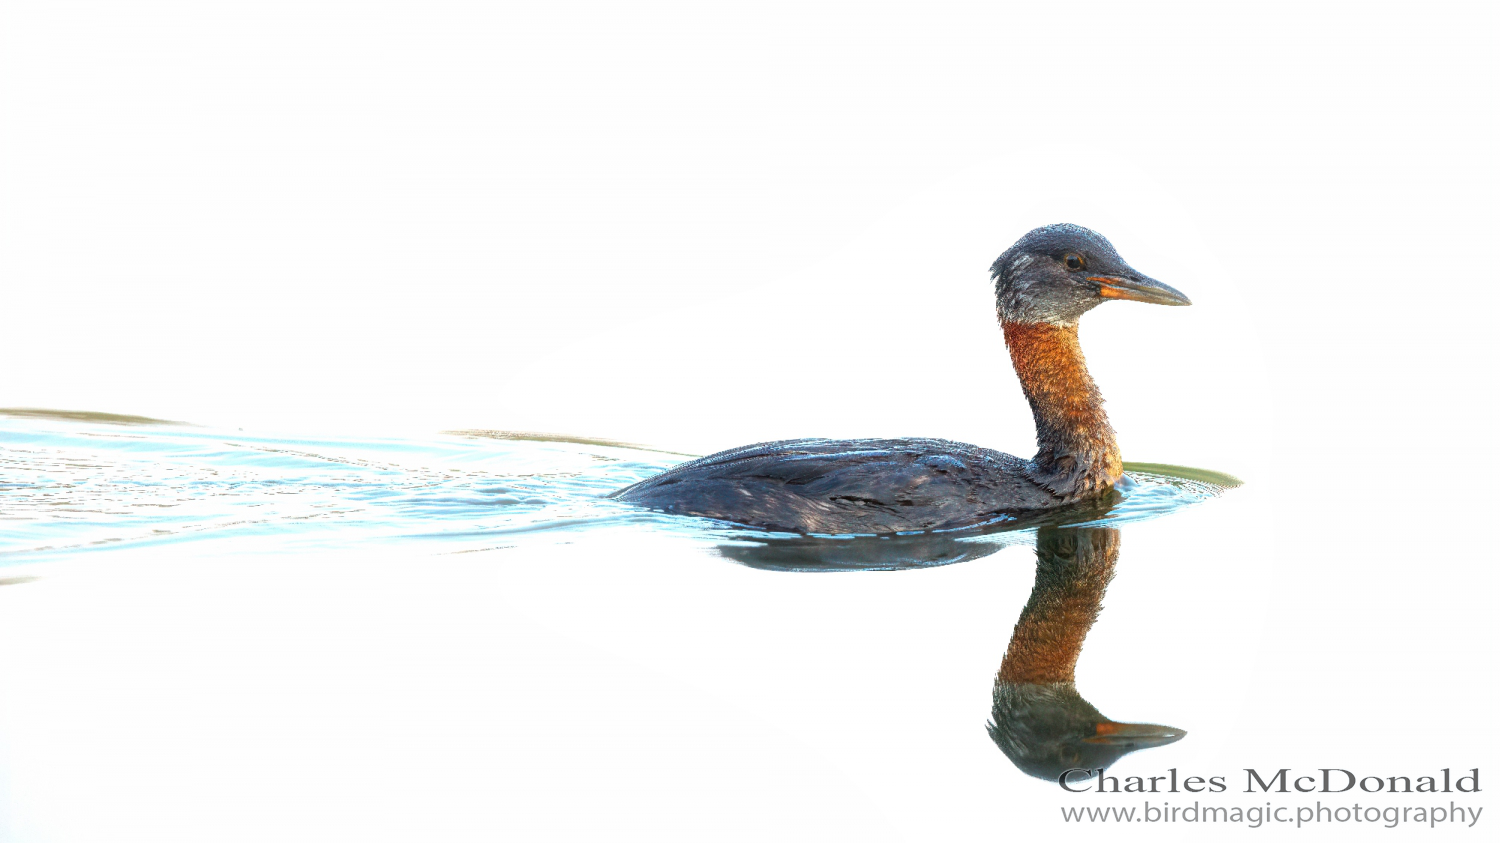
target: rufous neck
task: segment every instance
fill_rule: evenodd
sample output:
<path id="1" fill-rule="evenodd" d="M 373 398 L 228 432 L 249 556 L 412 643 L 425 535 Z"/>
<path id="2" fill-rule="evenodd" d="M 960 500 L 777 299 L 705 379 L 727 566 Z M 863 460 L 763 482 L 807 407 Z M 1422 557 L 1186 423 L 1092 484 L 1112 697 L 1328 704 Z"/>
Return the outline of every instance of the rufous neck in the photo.
<path id="1" fill-rule="evenodd" d="M 1074 682 L 1076 664 L 1086 636 L 1098 616 L 1107 586 L 1114 575 L 1120 542 L 1118 530 L 1105 528 L 1046 528 L 1038 533 L 1036 575 L 1033 591 L 1018 620 L 997 679 L 1003 683 L 1041 685 Z"/>
<path id="2" fill-rule="evenodd" d="M 1074 500 L 1095 496 L 1109 490 L 1122 474 L 1122 463 L 1113 430 L 1103 409 L 1103 399 L 1087 369 L 1079 342 L 1076 322 L 1067 324 L 1001 322 L 1016 373 L 1033 412 L 1037 429 L 1038 451 L 1029 468 L 1032 479 L 1063 499 Z"/>

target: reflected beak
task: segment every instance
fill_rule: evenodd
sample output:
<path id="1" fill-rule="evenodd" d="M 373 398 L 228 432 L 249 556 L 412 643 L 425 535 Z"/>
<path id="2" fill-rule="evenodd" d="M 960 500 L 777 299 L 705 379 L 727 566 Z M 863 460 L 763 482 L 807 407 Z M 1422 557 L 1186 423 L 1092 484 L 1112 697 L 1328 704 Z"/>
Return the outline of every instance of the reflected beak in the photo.
<path id="1" fill-rule="evenodd" d="M 1099 294 L 1101 298 L 1131 300 L 1163 305 L 1184 306 L 1192 304 L 1190 299 L 1175 289 L 1152 279 L 1142 276 L 1090 276 L 1088 280 L 1098 283 L 1100 287 Z"/>
<path id="2" fill-rule="evenodd" d="M 1084 739 L 1085 743 L 1102 744 L 1121 747 L 1144 748 L 1159 746 L 1175 742 L 1187 734 L 1184 730 L 1153 724 L 1133 724 L 1104 721 L 1095 724 L 1095 735 Z"/>

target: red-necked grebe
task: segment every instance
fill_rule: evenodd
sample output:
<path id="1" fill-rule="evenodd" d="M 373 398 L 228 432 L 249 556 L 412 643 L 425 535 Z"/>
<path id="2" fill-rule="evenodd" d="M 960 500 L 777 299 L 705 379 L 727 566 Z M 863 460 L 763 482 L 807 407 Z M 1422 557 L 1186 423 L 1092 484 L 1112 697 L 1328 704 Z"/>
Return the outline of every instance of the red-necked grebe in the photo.
<path id="1" fill-rule="evenodd" d="M 1087 370 L 1078 339 L 1078 318 L 1106 300 L 1117 299 L 1171 305 L 1190 305 L 1185 295 L 1130 268 L 1103 236 L 1080 226 L 1064 224 L 1034 229 L 1001 255 L 992 266 L 998 314 L 1011 359 L 1035 418 L 1039 452 L 1030 460 L 967 444 L 936 439 L 788 440 L 733 449 L 695 460 L 614 493 L 611 497 L 668 512 L 708 517 L 771 530 L 826 534 L 879 534 L 955 528 L 985 522 L 1003 514 L 1050 509 L 1107 494 L 1122 477 L 1122 460 L 1098 390 Z"/>

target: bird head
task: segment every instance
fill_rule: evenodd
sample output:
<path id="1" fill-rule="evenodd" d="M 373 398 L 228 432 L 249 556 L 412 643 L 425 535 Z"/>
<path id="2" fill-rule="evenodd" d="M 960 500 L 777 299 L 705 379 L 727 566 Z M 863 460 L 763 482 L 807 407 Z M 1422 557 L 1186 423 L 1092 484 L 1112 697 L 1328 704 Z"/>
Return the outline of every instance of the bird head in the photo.
<path id="1" fill-rule="evenodd" d="M 996 260 L 991 268 L 997 296 L 997 309 L 1002 322 L 1072 324 L 1084 313 L 1107 300 L 1118 299 L 1179 306 L 1192 304 L 1188 298 L 1177 290 L 1148 277 L 1129 266 L 1104 237 L 1093 231 L 1073 224 L 1058 224 L 1035 229 L 1024 236 Z"/>

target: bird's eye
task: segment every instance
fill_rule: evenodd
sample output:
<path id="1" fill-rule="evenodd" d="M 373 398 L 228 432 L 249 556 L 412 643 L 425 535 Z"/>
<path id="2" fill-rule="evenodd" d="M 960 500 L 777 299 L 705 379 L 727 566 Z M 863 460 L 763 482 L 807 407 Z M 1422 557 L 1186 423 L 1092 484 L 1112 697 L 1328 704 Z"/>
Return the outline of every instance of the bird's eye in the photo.
<path id="1" fill-rule="evenodd" d="M 1083 269 L 1086 263 L 1080 255 L 1073 253 L 1069 253 L 1064 256 L 1064 263 L 1069 270 L 1075 271 Z"/>

